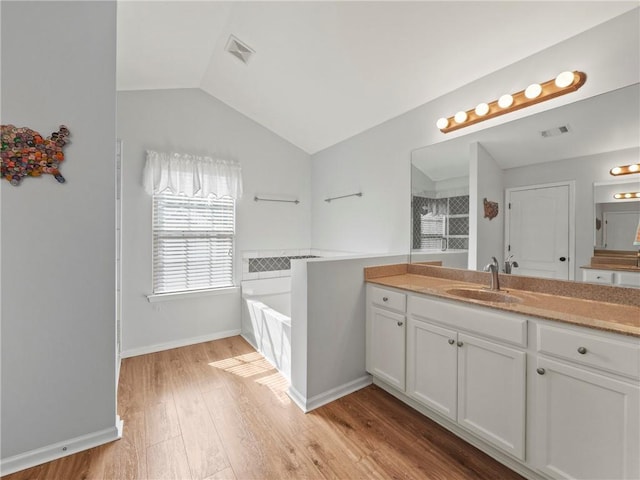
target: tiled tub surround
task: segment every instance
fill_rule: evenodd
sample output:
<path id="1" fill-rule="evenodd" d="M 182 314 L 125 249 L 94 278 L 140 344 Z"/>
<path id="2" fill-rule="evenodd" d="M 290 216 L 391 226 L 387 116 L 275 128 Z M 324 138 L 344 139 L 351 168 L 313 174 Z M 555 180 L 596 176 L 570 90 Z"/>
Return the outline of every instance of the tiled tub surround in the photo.
<path id="1" fill-rule="evenodd" d="M 450 288 L 482 288 L 489 285 L 490 273 L 415 264 L 400 264 L 396 265 L 365 268 L 365 280 L 368 282 L 463 302 L 482 305 L 497 309 L 618 333 L 640 337 L 640 292 L 636 289 L 508 275 L 500 275 L 501 290 L 520 299 L 520 303 L 500 303 L 462 298 L 446 293 Z"/>
<path id="2" fill-rule="evenodd" d="M 244 251 L 242 254 L 242 280 L 252 280 L 282 277 L 287 277 L 291 275 L 291 260 L 311 260 L 321 258 L 346 258 L 364 255 L 359 252 L 340 251 L 316 249 L 280 249 L 275 250 Z"/>
<path id="3" fill-rule="evenodd" d="M 268 278 L 286 277 L 290 276 L 291 260 L 319 258 L 325 256 L 332 256 L 331 253 L 322 252 L 309 249 L 286 249 L 282 250 L 245 251 L 242 255 L 242 280 L 254 280 Z"/>
<path id="4" fill-rule="evenodd" d="M 257 258 L 248 258 L 248 269 L 249 273 L 260 272 L 290 270 L 291 268 L 291 259 L 297 259 L 320 258 L 315 255 L 301 255 L 299 256 L 267 257 Z"/>

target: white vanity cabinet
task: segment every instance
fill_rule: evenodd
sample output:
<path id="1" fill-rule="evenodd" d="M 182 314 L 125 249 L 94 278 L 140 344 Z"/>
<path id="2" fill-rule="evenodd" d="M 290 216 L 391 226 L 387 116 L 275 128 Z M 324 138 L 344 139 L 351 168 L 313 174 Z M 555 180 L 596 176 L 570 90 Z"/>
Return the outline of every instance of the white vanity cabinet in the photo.
<path id="1" fill-rule="evenodd" d="M 535 462 L 537 468 L 553 478 L 640 479 L 640 349 L 637 339 L 612 338 L 604 334 L 595 335 L 581 330 L 539 324 L 535 382 L 535 399 L 532 413 L 535 427 Z"/>
<path id="2" fill-rule="evenodd" d="M 508 466 L 531 479 L 640 479 L 640 338 L 628 336 L 446 299 L 367 284 L 367 368 L 377 384 Z"/>
<path id="3" fill-rule="evenodd" d="M 401 391 L 405 391 L 405 366 L 406 294 L 389 289 L 380 288 L 369 284 L 367 288 L 366 354 L 366 368 L 369 373 Z"/>
<path id="4" fill-rule="evenodd" d="M 457 375 L 458 353 L 456 344 L 457 340 L 457 332 L 423 321 L 410 318 L 408 322 L 407 343 L 407 394 L 422 404 L 457 422 Z"/>
<path id="5" fill-rule="evenodd" d="M 407 395 L 460 425 L 481 438 L 515 457 L 523 460 L 525 455 L 526 352 L 516 346 L 524 347 L 526 342 L 526 320 L 508 318 L 499 312 L 484 309 L 479 310 L 421 297 L 410 296 L 408 310 L 407 353 Z M 483 325 L 483 320 L 488 320 L 487 325 Z"/>
<path id="6" fill-rule="evenodd" d="M 597 269 L 593 269 L 583 268 L 583 282 L 595 283 L 618 286 L 640 288 L 640 272 Z"/>

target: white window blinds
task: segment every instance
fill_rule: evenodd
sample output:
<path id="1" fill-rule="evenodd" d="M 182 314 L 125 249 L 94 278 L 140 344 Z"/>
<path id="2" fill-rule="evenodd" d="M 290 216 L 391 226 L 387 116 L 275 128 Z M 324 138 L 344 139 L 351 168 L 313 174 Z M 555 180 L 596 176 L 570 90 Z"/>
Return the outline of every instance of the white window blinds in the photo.
<path id="1" fill-rule="evenodd" d="M 153 289 L 155 294 L 226 287 L 233 285 L 233 252 L 235 228 L 235 200 L 228 198 L 198 198 L 167 194 L 153 195 Z"/>

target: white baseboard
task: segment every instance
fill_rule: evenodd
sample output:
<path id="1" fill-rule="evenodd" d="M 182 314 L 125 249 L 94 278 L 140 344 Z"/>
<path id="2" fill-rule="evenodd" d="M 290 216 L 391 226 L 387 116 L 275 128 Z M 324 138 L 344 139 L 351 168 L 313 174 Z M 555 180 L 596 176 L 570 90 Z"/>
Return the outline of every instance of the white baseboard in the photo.
<path id="1" fill-rule="evenodd" d="M 292 386 L 290 385 L 287 393 L 294 402 L 304 413 L 308 413 L 309 410 L 306 409 L 306 398 Z"/>
<path id="2" fill-rule="evenodd" d="M 186 346 L 234 336 L 238 335 L 242 332 L 238 329 L 236 330 L 232 330 L 194 337 L 141 347 L 125 350 L 121 352 L 121 358 L 127 358 L 162 351 Z"/>
<path id="3" fill-rule="evenodd" d="M 288 394 L 296 404 L 300 408 L 306 413 L 329 403 L 372 384 L 372 378 L 369 374 L 357 379 L 314 396 L 308 399 L 301 394 L 291 385 L 288 391 Z"/>
<path id="4" fill-rule="evenodd" d="M 249 343 L 256 351 L 260 351 L 259 350 L 255 343 L 248 336 L 243 333 L 241 333 L 242 338 Z"/>
<path id="5" fill-rule="evenodd" d="M 107 443 L 120 439 L 122 435 L 123 423 L 119 416 L 116 416 L 115 425 L 106 429 L 73 438 L 33 450 L 0 460 L 0 476 L 4 476 L 70 455 Z"/>

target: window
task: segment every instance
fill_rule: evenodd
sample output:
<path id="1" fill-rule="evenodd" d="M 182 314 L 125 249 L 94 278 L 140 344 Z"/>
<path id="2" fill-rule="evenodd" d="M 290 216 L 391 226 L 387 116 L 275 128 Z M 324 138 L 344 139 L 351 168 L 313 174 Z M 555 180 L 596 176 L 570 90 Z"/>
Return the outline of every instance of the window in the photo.
<path id="1" fill-rule="evenodd" d="M 438 198 L 418 196 L 414 195 L 412 199 L 412 248 L 424 250 L 444 250 L 448 249 L 459 250 L 467 250 L 469 233 L 469 195 L 450 196 Z"/>
<path id="2" fill-rule="evenodd" d="M 446 217 L 443 215 L 436 215 L 428 214 L 421 217 L 421 234 L 420 249 L 443 249 L 443 240 L 445 236 L 445 225 Z"/>
<path id="3" fill-rule="evenodd" d="M 230 198 L 198 198 L 169 194 L 154 194 L 153 199 L 153 288 L 154 294 L 219 288 L 233 286 L 233 254 L 235 230 L 235 201 Z"/>

